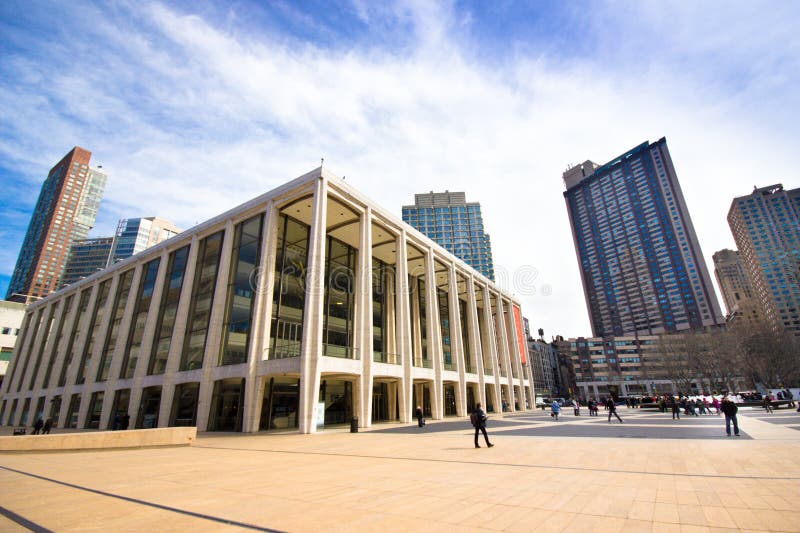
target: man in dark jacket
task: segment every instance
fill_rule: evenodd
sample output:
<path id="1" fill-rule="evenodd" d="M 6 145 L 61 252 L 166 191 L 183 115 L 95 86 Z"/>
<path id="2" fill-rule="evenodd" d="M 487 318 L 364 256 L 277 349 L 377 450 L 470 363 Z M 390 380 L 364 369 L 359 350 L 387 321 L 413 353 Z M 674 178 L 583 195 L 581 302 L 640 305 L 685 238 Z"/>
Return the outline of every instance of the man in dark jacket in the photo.
<path id="1" fill-rule="evenodd" d="M 415 413 L 415 417 L 417 418 L 418 423 L 418 427 L 422 427 L 426 424 L 425 423 L 423 412 L 421 406 L 417 406 Z"/>
<path id="2" fill-rule="evenodd" d="M 731 435 L 731 427 L 730 429 L 731 421 L 733 424 L 735 436 L 740 437 L 737 417 L 738 407 L 726 396 L 721 403 L 721 409 L 725 416 L 726 426 L 726 433 L 729 438 Z"/>
<path id="3" fill-rule="evenodd" d="M 616 409 L 616 405 L 615 401 L 613 397 L 609 397 L 606 402 L 606 407 L 608 410 L 608 421 L 610 424 L 612 415 L 618 419 L 620 423 L 623 423 L 622 419 L 619 416 Z"/>
<path id="4" fill-rule="evenodd" d="M 493 447 L 494 445 L 490 443 L 486 429 L 486 422 L 487 418 L 485 413 L 481 408 L 481 404 L 477 402 L 476 407 L 471 416 L 471 420 L 475 429 L 474 444 L 476 448 L 480 448 L 478 443 L 479 431 L 482 431 L 487 447 Z"/>

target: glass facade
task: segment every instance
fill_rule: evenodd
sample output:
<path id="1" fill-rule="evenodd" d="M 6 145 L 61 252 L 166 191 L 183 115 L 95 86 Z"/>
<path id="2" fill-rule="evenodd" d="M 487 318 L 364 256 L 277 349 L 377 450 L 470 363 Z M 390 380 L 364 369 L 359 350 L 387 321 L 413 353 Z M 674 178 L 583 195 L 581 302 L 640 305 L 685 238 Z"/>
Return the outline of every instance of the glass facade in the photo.
<path id="1" fill-rule="evenodd" d="M 95 342 L 97 338 L 102 320 L 103 311 L 104 311 L 110 288 L 111 279 L 100 282 L 99 292 L 95 306 L 90 319 L 89 334 L 83 350 L 79 365 L 75 385 L 85 384 L 87 367 L 91 358 Z"/>
<path id="2" fill-rule="evenodd" d="M 191 382 L 176 385 L 174 393 L 172 410 L 169 425 L 172 426 L 196 426 L 199 392 L 199 382 Z"/>
<path id="3" fill-rule="evenodd" d="M 45 325 L 37 353 L 35 362 L 28 386 L 28 390 L 32 391 L 39 371 L 46 344 L 51 332 L 55 316 L 58 306 L 53 306 L 50 310 Z"/>
<path id="4" fill-rule="evenodd" d="M 224 231 L 220 231 L 204 239 L 200 244 L 196 267 L 186 331 L 180 366 L 180 371 L 193 370 L 202 367 L 208 327 L 213 301 L 222 246 Z"/>
<path id="5" fill-rule="evenodd" d="M 329 236 L 326 248 L 326 267 L 324 279 L 325 300 L 324 307 L 325 313 L 323 325 L 323 355 L 337 357 L 357 359 L 358 355 L 353 348 L 354 279 L 356 252 L 353 248 Z"/>
<path id="6" fill-rule="evenodd" d="M 456 365 L 452 358 L 450 322 L 448 294 L 447 292 L 437 288 L 438 303 L 439 311 L 439 318 L 441 327 L 442 343 L 444 370 L 457 370 Z"/>
<path id="7" fill-rule="evenodd" d="M 259 265 L 263 216 L 259 215 L 237 225 L 235 231 L 235 238 L 232 255 L 231 270 L 228 286 L 224 328 L 224 336 L 218 365 L 240 364 L 246 362 L 249 343 L 255 291 L 254 284 L 257 280 L 254 276 Z"/>
<path id="8" fill-rule="evenodd" d="M 33 322 L 34 326 L 32 336 L 29 337 L 28 345 L 26 347 L 24 359 L 21 359 L 22 367 L 22 371 L 17 382 L 16 392 L 20 392 L 21 388 L 33 350 L 33 346 L 38 338 L 38 334 L 44 315 L 44 310 L 42 309 L 38 311 Z M 20 366 L 20 364 L 16 362 L 11 377 L 11 383 L 13 383 Z"/>
<path id="9" fill-rule="evenodd" d="M 121 275 L 114 300 L 113 309 L 113 314 L 102 352 L 97 374 L 96 381 L 101 382 L 107 380 L 119 330 L 119 326 L 123 316 L 131 286 L 134 270 L 130 269 Z"/>
<path id="10" fill-rule="evenodd" d="M 648 334 L 700 328 L 718 323 L 721 314 L 678 181 L 671 164 L 665 139 L 652 144 L 644 143 L 576 182 L 564 193 L 572 225 L 594 336 Z M 565 181 L 571 171 L 565 172 Z"/>
<path id="11" fill-rule="evenodd" d="M 264 430 L 298 428 L 299 399 L 300 395 L 300 380 L 295 378 L 271 377 L 265 387 L 259 429 Z"/>
<path id="12" fill-rule="evenodd" d="M 116 430 L 119 429 L 128 429 L 124 422 L 128 414 L 130 399 L 130 389 L 120 389 L 115 391 L 113 403 L 108 423 L 108 429 Z"/>
<path id="13" fill-rule="evenodd" d="M 171 343 L 177 310 L 181 294 L 189 250 L 188 245 L 170 254 L 166 276 L 162 293 L 152 350 L 148 365 L 148 375 L 164 373 Z"/>
<path id="14" fill-rule="evenodd" d="M 271 323 L 271 348 L 268 354 L 268 359 L 279 359 L 291 357 L 299 357 L 303 326 L 303 316 L 305 301 L 305 279 L 307 266 L 309 227 L 282 214 L 278 220 L 275 274 Z"/>
<path id="15" fill-rule="evenodd" d="M 85 429 L 99 429 L 104 396 L 104 391 L 93 392 L 91 395 L 87 417 L 85 423 Z"/>
<path id="16" fill-rule="evenodd" d="M 208 431 L 242 431 L 242 425 L 245 379 L 234 378 L 232 379 L 219 380 L 214 383 L 214 388 L 211 405 L 212 409 L 209 419 Z"/>
<path id="17" fill-rule="evenodd" d="M 136 429 L 146 429 L 158 427 L 158 421 L 162 392 L 162 386 L 152 386 L 143 389 L 136 425 Z"/>
<path id="18" fill-rule="evenodd" d="M 126 344 L 119 376 L 122 380 L 133 377 L 141 350 L 142 339 L 148 316 L 160 262 L 160 257 L 147 263 L 143 267 L 143 273 L 141 277 L 138 293 Z"/>
<path id="19" fill-rule="evenodd" d="M 66 299 L 61 309 L 62 315 L 59 321 L 55 335 L 55 339 L 52 344 L 49 359 L 46 365 L 45 374 L 42 384 L 43 389 L 51 386 L 50 382 L 51 378 L 52 370 L 56 363 L 56 359 L 63 335 L 64 327 L 71 317 L 72 309 L 72 304 L 74 296 L 70 295 Z"/>
<path id="20" fill-rule="evenodd" d="M 66 384 L 66 380 L 70 365 L 77 354 L 76 352 L 80 344 L 80 339 L 82 331 L 82 326 L 85 319 L 89 301 L 92 291 L 91 287 L 84 290 L 80 293 L 77 316 L 73 324 L 69 335 L 65 352 L 66 355 L 62 362 L 58 375 L 57 386 L 62 387 Z"/>

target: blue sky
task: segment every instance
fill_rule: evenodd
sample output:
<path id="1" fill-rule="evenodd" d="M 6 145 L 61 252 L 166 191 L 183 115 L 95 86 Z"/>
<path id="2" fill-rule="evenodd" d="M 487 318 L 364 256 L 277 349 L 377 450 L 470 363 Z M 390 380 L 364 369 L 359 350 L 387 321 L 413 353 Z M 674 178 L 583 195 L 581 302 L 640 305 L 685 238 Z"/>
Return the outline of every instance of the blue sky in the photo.
<path id="1" fill-rule="evenodd" d="M 543 327 L 547 334 L 588 335 L 590 330 L 562 194 L 561 174 L 567 165 L 590 159 L 601 164 L 645 141 L 666 136 L 707 264 L 715 250 L 734 245 L 725 219 L 732 197 L 774 182 L 800 187 L 797 165 L 800 95 L 800 43 L 795 26 L 800 14 L 798 2 L 433 2 L 429 1 L 269 2 L 6 2 L 0 3 L 0 176 L 4 193 L 0 202 L 0 290 L 3 294 L 46 171 L 74 145 L 86 147 L 110 175 L 93 236 L 111 234 L 118 218 L 159 215 L 187 228 L 316 167 L 324 155 L 326 166 L 399 216 L 401 205 L 413 202 L 413 193 L 431 190 L 465 190 L 469 200 L 481 201 L 502 283 L 519 297 L 534 328 Z"/>

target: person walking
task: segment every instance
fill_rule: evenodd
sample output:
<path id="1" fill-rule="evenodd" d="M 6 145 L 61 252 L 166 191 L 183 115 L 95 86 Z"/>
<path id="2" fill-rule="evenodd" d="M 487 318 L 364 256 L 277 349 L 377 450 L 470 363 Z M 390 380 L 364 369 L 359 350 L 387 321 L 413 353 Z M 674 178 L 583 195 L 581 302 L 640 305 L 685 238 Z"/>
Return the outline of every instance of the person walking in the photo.
<path id="1" fill-rule="evenodd" d="M 716 415 L 721 415 L 721 407 L 720 400 L 715 397 L 714 396 L 711 406 L 714 407 Z"/>
<path id="2" fill-rule="evenodd" d="M 48 418 L 45 422 L 43 428 L 42 434 L 50 434 L 50 431 L 52 427 L 53 423 L 51 418 Z"/>
<path id="3" fill-rule="evenodd" d="M 737 416 L 738 408 L 734 402 L 732 402 L 726 395 L 721 402 L 721 409 L 725 416 L 726 428 L 726 433 L 729 438 L 731 435 L 731 422 L 733 425 L 735 436 L 740 437 Z"/>
<path id="4" fill-rule="evenodd" d="M 609 413 L 608 416 L 608 421 L 610 424 L 612 415 L 618 419 L 620 423 L 623 423 L 622 419 L 619 416 L 616 409 L 616 405 L 613 397 L 609 397 L 606 403 L 606 407 Z"/>
<path id="5" fill-rule="evenodd" d="M 580 416 L 580 403 L 578 399 L 577 398 L 573 400 L 574 416 Z"/>
<path id="6" fill-rule="evenodd" d="M 558 417 L 561 409 L 561 405 L 557 401 L 553 401 L 551 405 L 551 417 L 555 418 L 556 421 L 558 421 Z"/>
<path id="7" fill-rule="evenodd" d="M 415 412 L 415 418 L 417 419 L 418 423 L 418 427 L 422 427 L 426 424 L 425 423 L 423 412 L 421 408 L 421 406 L 417 406 Z"/>
<path id="8" fill-rule="evenodd" d="M 765 408 L 765 412 L 768 413 L 773 413 L 773 409 L 771 405 L 772 397 L 768 394 L 764 397 L 763 402 L 763 407 Z"/>
<path id="9" fill-rule="evenodd" d="M 37 418 L 33 427 L 34 430 L 32 434 L 35 435 L 39 434 L 42 429 L 44 425 L 44 424 L 41 417 L 37 417 Z"/>
<path id="10" fill-rule="evenodd" d="M 475 409 L 471 415 L 471 422 L 475 429 L 474 442 L 475 448 L 480 448 L 480 445 L 478 444 L 479 432 L 482 432 L 487 446 L 490 448 L 494 446 L 489 440 L 486 430 L 486 422 L 487 418 L 485 413 L 481 408 L 481 403 L 477 403 Z"/>
<path id="11" fill-rule="evenodd" d="M 680 404 L 674 396 L 671 401 L 671 405 L 672 419 L 675 420 L 675 419 L 680 420 Z"/>

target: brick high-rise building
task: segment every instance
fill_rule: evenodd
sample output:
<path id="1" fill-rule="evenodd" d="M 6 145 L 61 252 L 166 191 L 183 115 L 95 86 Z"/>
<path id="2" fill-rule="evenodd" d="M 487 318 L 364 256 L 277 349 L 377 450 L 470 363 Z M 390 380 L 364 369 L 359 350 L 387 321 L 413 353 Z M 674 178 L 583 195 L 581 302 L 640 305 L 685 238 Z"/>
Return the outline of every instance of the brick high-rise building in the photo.
<path id="1" fill-rule="evenodd" d="M 89 168 L 91 152 L 75 146 L 68 154 L 51 169 L 42 187 L 9 284 L 6 299 L 13 301 L 25 301 L 42 297 L 56 291 L 60 286 L 60 279 L 67 261 L 69 251 L 72 241 L 86 238 L 89 230 L 93 227 L 106 182 L 106 175 L 98 169 Z"/>
<path id="2" fill-rule="evenodd" d="M 591 324 L 594 336 L 649 335 L 704 328 L 724 323 L 717 299 L 665 140 L 652 143 L 645 142 L 602 166 L 588 161 L 564 171 L 565 195 Z"/>

